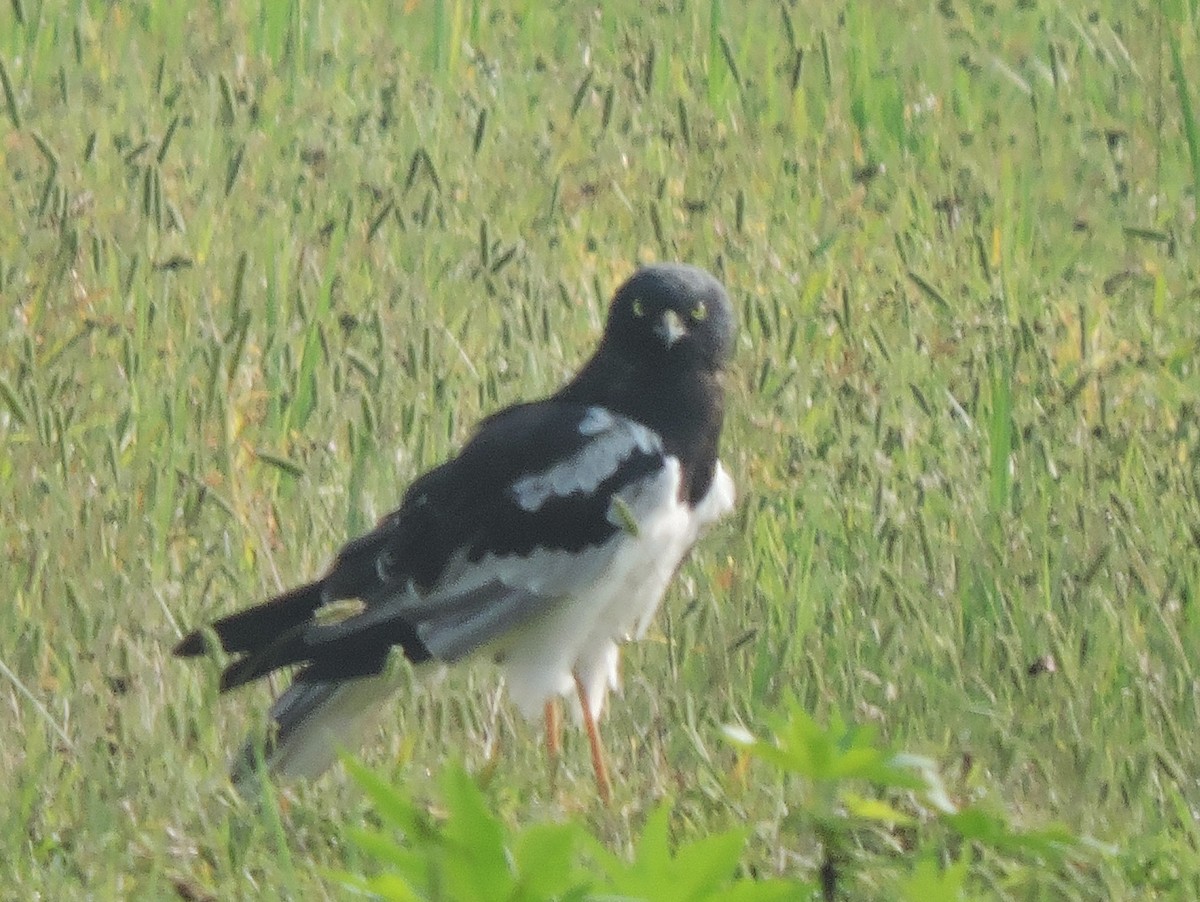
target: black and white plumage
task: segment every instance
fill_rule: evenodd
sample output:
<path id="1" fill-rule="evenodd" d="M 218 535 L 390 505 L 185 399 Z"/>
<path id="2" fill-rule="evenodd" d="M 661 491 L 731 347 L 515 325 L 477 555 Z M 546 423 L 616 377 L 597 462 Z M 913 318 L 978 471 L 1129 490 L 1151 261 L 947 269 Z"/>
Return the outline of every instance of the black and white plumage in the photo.
<path id="1" fill-rule="evenodd" d="M 603 796 L 608 792 L 596 726 L 609 689 L 617 686 L 618 643 L 645 632 L 677 567 L 703 532 L 734 506 L 733 483 L 717 457 L 724 407 L 723 371 L 733 349 L 734 317 L 725 289 L 708 272 L 681 264 L 658 264 L 639 269 L 615 294 L 600 347 L 573 380 L 547 399 L 508 407 L 486 419 L 457 456 L 415 480 L 398 508 L 371 532 L 346 544 L 324 577 L 272 600 L 218 620 L 211 628 L 224 650 L 236 656 L 222 674 L 221 689 L 227 691 L 290 664 L 301 669 L 270 711 L 275 730 L 265 751 L 248 746 L 242 765 L 264 756 L 271 770 L 284 775 L 316 775 L 326 768 L 393 690 L 384 665 L 395 647 L 415 665 L 455 661 L 483 652 L 502 664 L 511 699 L 529 717 L 545 711 L 549 728 L 553 700 L 576 692 Z M 323 606 L 344 599 L 361 599 L 362 610 L 336 622 L 320 616 Z M 197 630 L 178 643 L 176 655 L 202 654 L 209 631 Z"/>

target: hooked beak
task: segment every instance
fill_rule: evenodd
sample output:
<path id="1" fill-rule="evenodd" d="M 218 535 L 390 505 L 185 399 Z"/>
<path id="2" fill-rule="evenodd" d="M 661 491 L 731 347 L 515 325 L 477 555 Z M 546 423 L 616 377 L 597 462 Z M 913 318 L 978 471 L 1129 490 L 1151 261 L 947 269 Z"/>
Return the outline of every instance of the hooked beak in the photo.
<path id="1" fill-rule="evenodd" d="M 661 319 L 654 329 L 655 334 L 661 338 L 667 348 L 671 348 L 676 342 L 687 334 L 687 329 L 681 317 L 674 310 L 668 309 L 663 312 Z"/>

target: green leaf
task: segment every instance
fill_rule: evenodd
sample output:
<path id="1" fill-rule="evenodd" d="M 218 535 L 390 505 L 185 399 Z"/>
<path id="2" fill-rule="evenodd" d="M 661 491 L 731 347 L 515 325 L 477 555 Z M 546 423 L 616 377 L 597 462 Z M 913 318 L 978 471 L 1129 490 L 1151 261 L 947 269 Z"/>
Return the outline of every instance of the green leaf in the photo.
<path id="1" fill-rule="evenodd" d="M 393 902 L 415 902 L 423 896 L 418 893 L 398 875 L 390 873 L 371 878 L 343 871 L 328 871 L 326 877 L 359 894 L 376 897 Z"/>
<path id="2" fill-rule="evenodd" d="M 504 831 L 498 819 L 489 812 L 482 793 L 468 774 L 459 765 L 448 768 L 442 780 L 443 796 L 449 814 L 443 829 L 447 858 L 441 875 L 451 899 L 505 900 L 512 894 L 515 882 L 506 853 Z"/>
<path id="3" fill-rule="evenodd" d="M 395 838 L 376 831 L 351 826 L 345 829 L 352 845 L 381 864 L 393 867 L 407 873 L 418 875 L 423 874 L 420 869 L 423 856 L 411 848 L 407 848 Z"/>
<path id="4" fill-rule="evenodd" d="M 1052 860 L 1059 860 L 1069 851 L 1080 846 L 1078 838 L 1065 827 L 1060 825 L 1025 831 L 1014 829 L 1003 814 L 991 812 L 977 805 L 943 816 L 943 821 L 954 829 L 965 839 L 981 843 L 997 851 L 1012 854 L 1030 854 Z"/>
<path id="5" fill-rule="evenodd" d="M 342 761 L 351 777 L 364 793 L 384 823 L 410 834 L 430 835 L 430 828 L 426 816 L 387 781 L 353 757 L 348 755 L 342 755 Z"/>
<path id="6" fill-rule="evenodd" d="M 736 828 L 725 832 L 703 838 L 681 847 L 677 852 L 672 870 L 678 874 L 676 884 L 680 889 L 682 899 L 707 891 L 712 892 L 734 877 L 747 839 L 747 831 L 742 828 Z"/>
<path id="7" fill-rule="evenodd" d="M 619 895 L 659 900 L 694 900 L 710 898 L 725 898 L 736 872 L 747 837 L 746 830 L 739 828 L 706 837 L 681 846 L 673 855 L 669 838 L 669 806 L 663 803 L 651 813 L 635 846 L 633 861 L 628 863 L 604 851 L 596 858 L 609 879 L 605 890 Z M 764 898 L 787 898 L 773 888 Z"/>
<path id="8" fill-rule="evenodd" d="M 915 822 L 911 816 L 902 813 L 884 801 L 860 796 L 849 792 L 842 792 L 841 798 L 849 813 L 854 817 L 867 820 L 899 825 L 910 825 Z"/>
<path id="9" fill-rule="evenodd" d="M 828 727 L 823 727 L 793 702 L 789 714 L 773 723 L 774 744 L 759 740 L 740 727 L 726 727 L 725 734 L 730 741 L 746 749 L 753 755 L 787 772 L 822 781 L 837 781 L 854 778 L 867 780 L 885 788 L 924 790 L 930 785 L 921 773 L 914 773 L 916 759 L 894 756 L 875 744 L 875 730 L 870 727 L 850 727 L 836 716 Z"/>
<path id="10" fill-rule="evenodd" d="M 719 891 L 720 902 L 789 902 L 811 898 L 817 891 L 816 885 L 810 882 L 780 879 L 760 880 L 742 879 Z"/>
<path id="11" fill-rule="evenodd" d="M 966 891 L 966 880 L 969 872 L 970 854 L 965 847 L 957 861 L 943 869 L 939 865 L 935 854 L 924 854 L 917 861 L 911 873 L 900 885 L 903 898 L 912 902 L 957 902 L 968 898 Z"/>
<path id="12" fill-rule="evenodd" d="M 422 898 L 423 894 L 418 893 L 398 875 L 385 873 L 368 881 L 367 886 L 370 893 L 392 902 L 416 902 Z"/>
<path id="13" fill-rule="evenodd" d="M 656 862 L 664 862 L 670 860 L 669 837 L 669 826 L 670 804 L 664 801 L 649 816 L 635 850 L 635 866 L 639 864 L 652 865 Z"/>
<path id="14" fill-rule="evenodd" d="M 577 851 L 582 830 L 576 823 L 564 824 L 535 824 L 523 829 L 513 845 L 513 858 L 517 875 L 517 897 L 525 899 L 545 899 L 585 891 L 591 880 L 579 869 Z"/>

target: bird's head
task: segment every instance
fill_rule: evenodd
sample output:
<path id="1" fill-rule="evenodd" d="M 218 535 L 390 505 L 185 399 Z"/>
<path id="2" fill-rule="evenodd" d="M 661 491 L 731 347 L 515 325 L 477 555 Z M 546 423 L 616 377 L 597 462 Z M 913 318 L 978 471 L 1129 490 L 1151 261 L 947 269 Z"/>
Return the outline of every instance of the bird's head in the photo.
<path id="1" fill-rule="evenodd" d="M 661 263 L 642 267 L 618 289 L 612 302 L 605 334 L 605 342 L 609 350 L 644 365 L 668 367 L 677 365 L 709 371 L 721 370 L 732 353 L 735 323 L 728 295 L 719 281 L 705 270 L 685 264 Z"/>

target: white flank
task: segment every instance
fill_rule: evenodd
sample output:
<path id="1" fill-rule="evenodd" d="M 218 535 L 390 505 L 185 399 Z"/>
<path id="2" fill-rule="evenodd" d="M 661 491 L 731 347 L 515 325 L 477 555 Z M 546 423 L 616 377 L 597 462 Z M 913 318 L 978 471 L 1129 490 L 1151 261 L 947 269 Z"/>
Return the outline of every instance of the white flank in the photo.
<path id="1" fill-rule="evenodd" d="M 600 407 L 591 407 L 578 427 L 580 434 L 591 439 L 573 455 L 542 472 L 525 476 L 514 482 L 512 490 L 516 502 L 523 510 L 535 512 L 550 498 L 590 492 L 615 473 L 621 464 L 636 450 L 648 453 L 662 450 L 661 439 L 649 429 L 624 417 L 617 417 Z"/>

